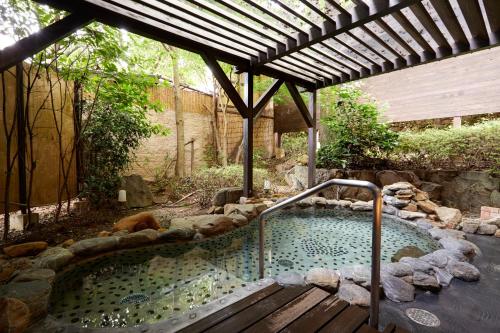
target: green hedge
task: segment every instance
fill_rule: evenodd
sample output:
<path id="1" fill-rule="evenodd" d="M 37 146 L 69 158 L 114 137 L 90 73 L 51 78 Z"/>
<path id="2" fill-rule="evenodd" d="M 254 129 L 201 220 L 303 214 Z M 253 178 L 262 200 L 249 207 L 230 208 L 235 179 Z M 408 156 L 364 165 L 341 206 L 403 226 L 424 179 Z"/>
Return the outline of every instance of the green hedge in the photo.
<path id="1" fill-rule="evenodd" d="M 489 170 L 495 173 L 500 173 L 500 120 L 491 120 L 471 126 L 464 126 L 460 128 L 436 129 L 429 129 L 419 132 L 400 132 L 399 144 L 389 156 L 389 164 L 392 168 L 401 169 L 424 169 L 428 168 L 437 169 L 447 169 L 470 170 L 476 169 Z"/>

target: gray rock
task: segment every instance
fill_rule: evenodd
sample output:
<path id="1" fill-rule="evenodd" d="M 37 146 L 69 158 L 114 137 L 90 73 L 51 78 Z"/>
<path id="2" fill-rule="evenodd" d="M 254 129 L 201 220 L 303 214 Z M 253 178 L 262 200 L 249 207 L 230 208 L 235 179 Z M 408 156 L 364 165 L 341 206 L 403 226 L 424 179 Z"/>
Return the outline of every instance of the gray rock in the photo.
<path id="1" fill-rule="evenodd" d="M 242 198 L 243 194 L 243 190 L 241 188 L 237 187 L 230 187 L 228 188 L 223 188 L 218 191 L 217 191 L 212 200 L 212 201 L 213 206 L 224 206 L 225 204 L 232 203 L 238 203 L 241 196 Z"/>
<path id="2" fill-rule="evenodd" d="M 306 283 L 318 285 L 318 286 L 331 289 L 337 289 L 340 277 L 338 273 L 334 270 L 329 269 L 325 268 L 311 268 L 307 273 L 305 279 Z"/>
<path id="3" fill-rule="evenodd" d="M 146 207 L 150 206 L 154 204 L 153 197 L 150 189 L 143 179 L 140 175 L 134 174 L 135 175 L 126 176 L 122 178 L 121 189 L 126 190 L 127 194 L 127 206 L 130 208 L 139 208 Z"/>
<path id="4" fill-rule="evenodd" d="M 453 278 L 453 275 L 449 273 L 446 269 L 436 268 L 435 271 L 435 276 L 438 282 L 442 287 L 445 287 L 449 286 Z"/>
<path id="5" fill-rule="evenodd" d="M 448 237 L 460 239 L 465 239 L 465 233 L 462 231 L 457 230 L 453 229 L 446 229 L 434 228 L 429 230 L 429 232 L 434 239 L 439 240 L 439 239 Z"/>
<path id="6" fill-rule="evenodd" d="M 441 286 L 438 281 L 437 278 L 431 275 L 423 273 L 423 272 L 418 271 L 413 274 L 413 285 L 421 289 L 430 291 L 435 292 L 439 291 L 441 288 Z"/>
<path id="7" fill-rule="evenodd" d="M 243 215 L 248 219 L 250 220 L 258 216 L 261 212 L 267 208 L 268 207 L 264 204 L 226 204 L 224 207 L 224 214 L 227 215 L 234 213 L 237 213 Z"/>
<path id="8" fill-rule="evenodd" d="M 496 225 L 499 229 L 500 227 L 500 216 L 496 216 L 489 219 L 484 220 L 480 221 L 484 224 Z"/>
<path id="9" fill-rule="evenodd" d="M 394 262 L 392 263 L 385 263 L 381 265 L 381 272 L 387 274 L 398 277 L 404 277 L 402 276 L 412 275 L 413 271 L 411 266 L 407 264 L 398 262 Z"/>
<path id="10" fill-rule="evenodd" d="M 296 204 L 295 205 L 301 208 L 307 208 L 313 206 L 313 203 L 311 198 L 306 198 L 296 202 Z"/>
<path id="11" fill-rule="evenodd" d="M 496 225 L 492 224 L 480 224 L 477 230 L 477 234 L 486 235 L 494 235 L 498 228 Z"/>
<path id="12" fill-rule="evenodd" d="M 305 280 L 303 275 L 296 272 L 284 272 L 275 277 L 276 282 L 281 285 L 287 286 L 288 285 L 305 285 Z"/>
<path id="13" fill-rule="evenodd" d="M 356 283 L 365 283 L 370 281 L 371 279 L 371 268 L 365 265 L 353 265 L 351 266 L 341 267 L 339 270 L 340 275 L 342 279 L 352 280 Z"/>
<path id="14" fill-rule="evenodd" d="M 363 201 L 355 201 L 357 202 L 352 203 L 350 207 L 352 210 L 357 211 L 371 211 L 373 208 L 373 202 L 367 201 L 369 202 Z"/>
<path id="15" fill-rule="evenodd" d="M 399 262 L 407 264 L 411 266 L 414 273 L 418 271 L 426 273 L 431 273 L 433 270 L 433 266 L 428 263 L 418 258 L 408 257 L 403 257 Z"/>
<path id="16" fill-rule="evenodd" d="M 319 197 L 318 196 L 314 197 L 311 197 L 311 201 L 313 205 L 321 207 L 325 207 L 327 204 L 327 199 L 323 197 Z"/>
<path id="17" fill-rule="evenodd" d="M 386 189 L 387 189 L 387 185 L 392 185 L 392 184 L 405 181 L 405 179 L 399 175 L 398 174 L 397 172 L 390 170 L 383 170 L 376 173 L 376 177 L 379 183 Z"/>
<path id="18" fill-rule="evenodd" d="M 433 228 L 433 226 L 427 219 L 421 218 L 422 219 L 418 219 L 414 220 L 414 221 L 418 228 L 422 229 L 423 230 L 428 230 Z"/>
<path id="19" fill-rule="evenodd" d="M 477 230 L 479 227 L 480 223 L 477 221 L 478 222 L 467 221 L 462 224 L 462 231 L 464 231 L 466 233 L 475 234 Z"/>
<path id="20" fill-rule="evenodd" d="M 51 285 L 54 280 L 55 276 L 55 271 L 51 269 L 41 268 L 33 268 L 35 269 L 30 269 L 22 271 L 13 278 L 12 282 L 28 282 L 38 280 L 45 280 L 49 282 Z"/>
<path id="21" fill-rule="evenodd" d="M 88 256 L 93 255 L 112 250 L 118 247 L 118 243 L 119 237 L 113 236 L 108 237 L 101 237 L 82 240 L 75 243 L 68 248 L 74 255 L 83 256 Z"/>
<path id="22" fill-rule="evenodd" d="M 399 182 L 384 186 L 383 188 L 391 191 L 396 192 L 400 190 L 406 190 L 410 189 L 411 190 L 415 189 L 415 186 L 408 182 Z"/>
<path id="23" fill-rule="evenodd" d="M 238 227 L 241 227 L 246 225 L 250 222 L 249 221 L 244 215 L 235 213 L 233 213 L 228 215 L 228 217 L 232 219 L 234 225 Z"/>
<path id="24" fill-rule="evenodd" d="M 415 246 L 405 246 L 397 251 L 391 258 L 392 263 L 393 262 L 399 262 L 401 258 L 406 257 L 410 257 L 417 258 L 422 256 L 425 255 L 425 252 L 419 248 Z"/>
<path id="25" fill-rule="evenodd" d="M 446 256 L 440 255 L 440 253 L 437 253 L 433 252 L 418 258 L 426 262 L 435 267 L 443 268 L 447 265 L 448 261 L 448 257 Z"/>
<path id="26" fill-rule="evenodd" d="M 474 244 L 470 242 L 465 240 L 452 238 L 451 237 L 447 237 L 439 240 L 439 242 L 443 247 L 445 249 L 458 251 L 462 253 L 467 256 L 481 255 L 480 249 Z"/>
<path id="27" fill-rule="evenodd" d="M 397 277 L 392 276 L 387 274 L 382 280 L 382 284 L 384 291 L 387 298 L 395 302 L 408 302 L 414 300 L 415 289 L 412 285 Z"/>
<path id="28" fill-rule="evenodd" d="M 349 283 L 341 283 L 340 287 L 336 295 L 341 299 L 353 305 L 356 305 L 368 307 L 370 304 L 370 293 L 365 289 L 355 284 Z"/>
<path id="29" fill-rule="evenodd" d="M 427 217 L 427 214 L 420 212 L 413 212 L 404 210 L 400 210 L 397 216 L 403 219 L 409 220 L 413 220 Z"/>
<path id="30" fill-rule="evenodd" d="M 397 208 L 402 208 L 407 206 L 410 202 L 410 200 L 405 200 L 399 199 L 393 196 L 385 195 L 383 197 L 383 201 L 387 204 L 393 206 Z"/>
<path id="31" fill-rule="evenodd" d="M 178 228 L 173 228 L 159 234 L 158 238 L 162 241 L 168 242 L 179 241 L 191 240 L 195 234 L 195 231 L 191 228 L 180 227 Z"/>
<path id="32" fill-rule="evenodd" d="M 467 261 L 467 258 L 463 253 L 456 250 L 440 249 L 437 250 L 432 253 L 437 256 L 446 257 L 448 260 Z"/>
<path id="33" fill-rule="evenodd" d="M 389 214 L 392 215 L 397 215 L 397 214 L 399 210 L 395 207 L 391 205 L 384 205 L 382 208 L 383 213 Z"/>
<path id="34" fill-rule="evenodd" d="M 61 247 L 51 247 L 46 250 L 38 255 L 34 261 L 34 266 L 38 268 L 48 268 L 57 271 L 68 264 L 74 256 L 72 252 L 65 248 Z"/>
<path id="35" fill-rule="evenodd" d="M 45 280 L 36 280 L 28 282 L 14 282 L 0 287 L 0 297 L 13 298 L 19 299 L 27 305 L 30 311 L 32 320 L 40 318 L 46 315 L 48 311 L 49 301 L 51 290 L 51 284 Z"/>
<path id="36" fill-rule="evenodd" d="M 443 186 L 439 184 L 430 182 L 423 181 L 421 185 L 421 190 L 427 192 L 431 200 L 440 200 L 441 198 L 441 193 Z"/>
<path id="37" fill-rule="evenodd" d="M 135 247 L 148 244 L 155 242 L 158 238 L 159 232 L 155 230 L 151 229 L 145 229 L 140 231 L 128 234 L 123 236 L 119 238 L 119 247 Z"/>
<path id="38" fill-rule="evenodd" d="M 480 280 L 480 273 L 478 269 L 474 266 L 468 263 L 464 262 L 454 261 L 450 261 L 446 267 L 447 271 L 455 277 L 464 281 L 471 282 Z"/>
<path id="39" fill-rule="evenodd" d="M 230 231 L 234 229 L 233 220 L 226 215 L 218 214 L 204 214 L 206 215 L 189 216 L 180 218 L 176 218 L 172 219 L 171 224 L 172 228 L 191 228 L 196 231 L 201 233 L 206 236 L 211 236 L 224 233 Z M 238 210 L 233 210 L 227 214 L 230 214 L 234 212 L 238 213 Z M 234 204 L 227 204 L 226 207 L 227 207 Z M 247 205 L 235 205 L 238 206 L 249 206 Z"/>
<path id="40" fill-rule="evenodd" d="M 460 223 L 462 219 L 462 215 L 460 211 L 458 209 L 441 206 L 436 209 L 436 213 L 440 220 L 449 228 L 454 228 Z"/>

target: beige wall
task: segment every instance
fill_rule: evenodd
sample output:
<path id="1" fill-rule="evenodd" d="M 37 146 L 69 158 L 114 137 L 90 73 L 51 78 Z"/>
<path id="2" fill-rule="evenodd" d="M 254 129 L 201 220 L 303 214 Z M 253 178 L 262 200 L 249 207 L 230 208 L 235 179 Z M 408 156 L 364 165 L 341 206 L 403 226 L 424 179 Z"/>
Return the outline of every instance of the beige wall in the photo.
<path id="1" fill-rule="evenodd" d="M 382 104 L 387 104 L 385 116 L 388 120 L 395 122 L 449 117 L 500 112 L 500 47 L 498 47 L 460 56 L 373 77 L 363 80 L 363 89 L 372 95 Z"/>

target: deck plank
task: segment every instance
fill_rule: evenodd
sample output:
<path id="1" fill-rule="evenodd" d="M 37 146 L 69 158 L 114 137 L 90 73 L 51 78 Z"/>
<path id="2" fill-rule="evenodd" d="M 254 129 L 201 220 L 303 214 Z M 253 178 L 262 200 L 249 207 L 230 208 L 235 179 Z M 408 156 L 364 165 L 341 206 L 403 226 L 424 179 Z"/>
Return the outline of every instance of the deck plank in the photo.
<path id="1" fill-rule="evenodd" d="M 350 333 L 354 332 L 365 323 L 366 323 L 369 317 L 368 310 L 360 308 L 359 306 L 349 306 L 336 317 L 325 325 L 319 332 L 322 333 Z"/>
<path id="2" fill-rule="evenodd" d="M 334 318 L 348 306 L 347 302 L 338 298 L 337 296 L 331 295 L 305 314 L 282 330 L 283 333 L 294 333 L 313 332 L 321 328 L 326 323 Z"/>
<path id="3" fill-rule="evenodd" d="M 179 331 L 179 333 L 197 333 L 202 332 L 243 310 L 251 306 L 265 298 L 284 288 L 276 283 L 273 284 L 262 289 L 255 293 L 220 310 L 190 325 Z"/>
<path id="4" fill-rule="evenodd" d="M 293 300 L 242 332 L 249 333 L 274 333 L 279 331 L 311 309 L 330 295 L 330 293 L 318 288 L 313 288 Z"/>
<path id="5" fill-rule="evenodd" d="M 300 287 L 295 286 L 293 287 L 289 287 L 282 289 L 275 293 L 254 304 L 254 305 L 241 311 L 207 330 L 206 332 L 220 333 L 223 332 L 239 332 L 245 329 L 278 309 L 312 288 L 311 286 Z"/>
<path id="6" fill-rule="evenodd" d="M 366 324 L 364 324 L 355 332 L 358 333 L 379 333 L 379 331 L 373 328 Z"/>

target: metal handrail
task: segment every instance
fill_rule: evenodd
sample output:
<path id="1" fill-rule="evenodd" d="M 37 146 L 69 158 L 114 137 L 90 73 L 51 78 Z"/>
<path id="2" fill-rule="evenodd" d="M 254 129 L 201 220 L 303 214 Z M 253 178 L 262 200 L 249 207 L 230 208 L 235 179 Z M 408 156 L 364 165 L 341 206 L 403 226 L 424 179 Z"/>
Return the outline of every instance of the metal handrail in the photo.
<path id="1" fill-rule="evenodd" d="M 380 189 L 372 183 L 367 181 L 344 179 L 332 179 L 285 200 L 263 211 L 259 216 L 259 272 L 260 278 L 264 278 L 264 230 L 265 222 L 264 217 L 276 211 L 292 204 L 332 186 L 345 186 L 363 188 L 370 190 L 373 196 L 373 217 L 372 240 L 371 286 L 370 305 L 370 318 L 369 323 L 373 328 L 378 329 L 378 320 L 380 292 L 379 288 L 380 278 L 381 233 L 382 209 L 382 198 Z"/>

